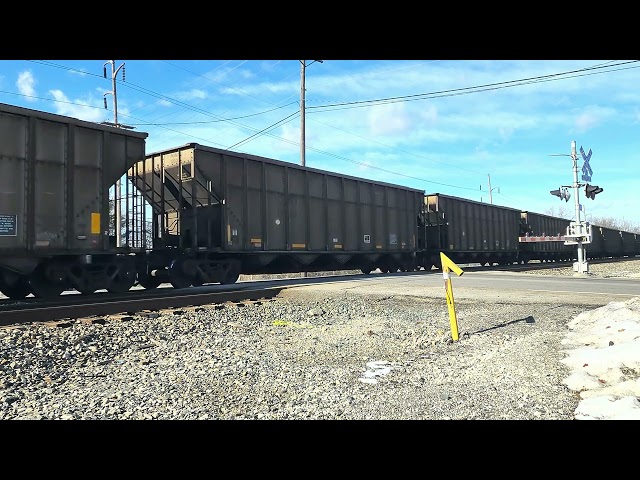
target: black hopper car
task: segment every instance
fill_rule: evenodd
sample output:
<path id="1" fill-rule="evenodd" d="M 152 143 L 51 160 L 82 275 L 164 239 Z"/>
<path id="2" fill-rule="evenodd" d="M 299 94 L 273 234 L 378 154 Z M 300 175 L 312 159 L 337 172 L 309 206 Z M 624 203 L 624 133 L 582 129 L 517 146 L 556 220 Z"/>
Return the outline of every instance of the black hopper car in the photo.
<path id="1" fill-rule="evenodd" d="M 168 282 L 178 289 L 210 283 L 234 284 L 241 274 L 293 273 L 357 269 L 367 274 L 376 269 L 385 272 L 439 269 L 441 251 L 458 263 L 502 264 L 576 259 L 575 247 L 558 240 L 566 232 L 567 220 L 376 181 L 339 174 L 272 159 L 192 143 L 147 155 L 146 134 L 0 103 L 0 291 L 9 298 L 57 296 L 65 290 L 125 292 L 137 284 L 149 289 Z M 640 254 L 640 235 L 592 226 L 593 242 L 585 247 L 589 258 L 633 256 Z M 542 242 L 527 241 L 540 236 L 557 238 Z"/>
<path id="2" fill-rule="evenodd" d="M 72 288 L 84 293 L 90 293 L 103 288 L 115 292 L 128 291 L 136 283 L 135 256 L 115 247 L 109 195 L 110 189 L 130 167 L 144 157 L 146 133 L 139 133 L 29 109 L 0 104 L 0 291 L 10 298 L 22 298 L 31 293 L 38 297 L 52 297 Z"/>
<path id="3" fill-rule="evenodd" d="M 177 288 L 214 282 L 234 283 L 241 274 L 265 274 L 359 269 L 366 273 L 379 268 L 384 271 L 412 270 L 416 267 L 418 247 L 416 220 L 420 213 L 423 192 L 415 189 L 351 177 L 271 159 L 193 144 L 183 146 L 152 154 L 128 170 L 128 177 L 150 207 L 146 231 L 150 241 L 147 249 L 137 257 L 140 284 L 148 288 L 167 281 Z"/>

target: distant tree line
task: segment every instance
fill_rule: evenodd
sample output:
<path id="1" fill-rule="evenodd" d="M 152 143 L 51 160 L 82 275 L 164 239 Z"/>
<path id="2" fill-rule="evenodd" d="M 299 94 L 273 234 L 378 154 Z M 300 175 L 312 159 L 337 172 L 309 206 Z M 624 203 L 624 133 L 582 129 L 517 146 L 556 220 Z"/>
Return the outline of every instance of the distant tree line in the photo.
<path id="1" fill-rule="evenodd" d="M 589 215 L 588 218 L 589 223 L 593 225 L 624 231 L 636 233 L 640 233 L 640 225 L 639 225 L 627 220 L 622 220 L 611 217 L 597 217 Z M 571 209 L 566 206 L 560 206 L 558 207 L 552 207 L 546 210 L 545 214 L 569 220 L 575 220 L 575 210 Z"/>

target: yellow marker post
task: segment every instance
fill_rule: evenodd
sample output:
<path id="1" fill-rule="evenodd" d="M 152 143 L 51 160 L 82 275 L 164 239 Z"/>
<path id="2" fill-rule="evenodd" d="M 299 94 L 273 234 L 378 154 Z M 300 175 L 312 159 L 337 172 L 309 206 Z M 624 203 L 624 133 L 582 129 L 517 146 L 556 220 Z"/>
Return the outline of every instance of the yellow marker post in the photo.
<path id="1" fill-rule="evenodd" d="M 445 290 L 450 319 L 452 334 L 452 338 L 455 342 L 459 339 L 458 332 L 457 318 L 456 317 L 453 293 L 451 279 L 448 271 L 452 270 L 460 277 L 464 272 L 452 260 L 447 257 L 444 253 L 440 252 L 440 256 L 444 279 L 445 281 Z"/>

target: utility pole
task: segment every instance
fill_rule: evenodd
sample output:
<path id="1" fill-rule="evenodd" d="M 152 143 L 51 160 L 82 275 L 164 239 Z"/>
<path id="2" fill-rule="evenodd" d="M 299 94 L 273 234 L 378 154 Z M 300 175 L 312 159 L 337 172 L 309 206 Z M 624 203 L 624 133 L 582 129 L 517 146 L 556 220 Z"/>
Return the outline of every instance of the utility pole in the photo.
<path id="1" fill-rule="evenodd" d="M 493 187 L 492 189 L 491 185 L 490 174 L 488 174 L 488 180 L 489 196 L 490 204 L 492 204 L 492 191 L 495 190 L 497 190 L 499 194 L 500 192 L 499 187 Z M 480 189 L 482 192 L 482 185 L 480 185 Z M 481 198 L 481 203 L 482 201 L 482 196 Z"/>
<path id="2" fill-rule="evenodd" d="M 300 60 L 301 66 L 301 81 L 300 104 L 301 130 L 300 153 L 300 163 L 302 166 L 306 166 L 306 162 L 305 129 L 305 94 L 306 90 L 305 86 L 306 66 L 307 68 L 306 60 Z M 315 62 L 323 63 L 323 60 L 313 60 L 309 65 Z M 307 271 L 303 272 L 303 277 L 307 278 Z"/>
<path id="3" fill-rule="evenodd" d="M 116 69 L 114 60 L 109 60 L 103 64 L 103 72 L 104 78 L 107 78 L 107 64 L 111 64 L 111 70 L 112 90 L 103 94 L 104 104 L 104 108 L 107 109 L 107 103 L 106 96 L 111 94 L 113 98 L 114 120 L 113 124 L 106 122 L 102 122 L 105 124 L 114 126 L 117 128 L 127 128 L 118 123 L 117 103 L 116 82 L 117 73 L 122 69 L 122 80 L 125 80 L 124 62 Z M 119 178 L 115 185 L 114 199 L 116 244 L 116 248 L 121 246 L 121 179 Z"/>
<path id="4" fill-rule="evenodd" d="M 305 140 L 305 90 L 306 92 L 305 83 L 305 75 L 306 67 L 316 62 L 323 63 L 323 60 L 315 60 L 307 65 L 305 60 L 300 60 L 301 66 L 301 82 L 300 105 L 301 129 L 300 154 L 300 163 L 302 166 L 306 166 L 305 151 L 306 153 Z"/>
<path id="5" fill-rule="evenodd" d="M 492 204 L 492 191 L 497 188 L 498 193 L 500 193 L 499 187 L 496 187 L 492 188 L 491 185 L 490 174 L 488 174 L 488 180 L 489 194 L 490 204 Z"/>
<path id="6" fill-rule="evenodd" d="M 300 96 L 301 94 L 300 107 L 301 129 L 300 153 L 301 157 L 300 164 L 304 167 L 306 162 L 305 155 L 305 71 L 306 67 L 305 60 L 301 60 L 301 89 Z"/>

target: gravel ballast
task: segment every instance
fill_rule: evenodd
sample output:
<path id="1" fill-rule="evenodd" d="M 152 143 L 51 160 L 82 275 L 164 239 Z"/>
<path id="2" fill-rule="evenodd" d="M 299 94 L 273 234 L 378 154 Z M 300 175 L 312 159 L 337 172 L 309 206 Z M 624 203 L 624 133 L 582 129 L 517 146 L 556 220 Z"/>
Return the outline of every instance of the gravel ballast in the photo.
<path id="1" fill-rule="evenodd" d="M 570 372 L 562 360 L 566 357 L 561 342 L 568 332 L 567 323 L 590 306 L 545 301 L 544 297 L 522 305 L 516 296 L 499 301 L 456 300 L 459 324 L 459 341 L 452 341 L 448 311 L 444 298 L 391 295 L 374 291 L 364 295 L 347 291 L 331 292 L 291 287 L 269 301 L 190 308 L 62 322 L 54 326 L 36 323 L 0 329 L 0 419 L 171 419 L 175 420 L 256 419 L 573 419 L 580 397 L 563 383 Z M 640 277 L 640 260 L 590 265 L 591 275 Z M 571 266 L 533 273 L 540 274 L 573 275 Z"/>

